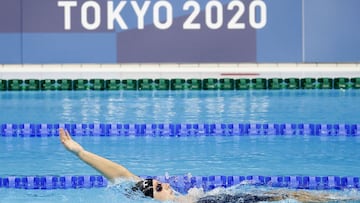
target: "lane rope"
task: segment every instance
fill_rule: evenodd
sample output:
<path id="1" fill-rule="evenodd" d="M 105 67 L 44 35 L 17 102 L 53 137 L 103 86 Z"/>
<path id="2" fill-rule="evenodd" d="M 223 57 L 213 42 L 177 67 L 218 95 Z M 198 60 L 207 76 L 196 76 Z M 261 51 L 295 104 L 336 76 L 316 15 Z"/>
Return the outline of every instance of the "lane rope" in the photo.
<path id="1" fill-rule="evenodd" d="M 220 187 L 225 188 L 240 184 L 247 185 L 266 186 L 284 188 L 309 189 L 316 190 L 326 190 L 333 189 L 337 190 L 344 189 L 360 189 L 360 184 L 359 177 L 345 176 L 344 177 L 338 176 L 191 176 L 187 175 L 185 176 L 140 176 L 143 178 L 153 178 L 163 182 L 168 183 L 175 189 L 180 192 L 186 192 L 192 187 L 202 188 L 207 191 Z M 31 189 L 53 190 L 54 189 L 69 189 L 92 188 L 100 188 L 109 186 L 107 179 L 105 177 L 97 175 L 78 175 L 76 176 L 14 176 L 0 177 L 0 188 Z"/>
<path id="2" fill-rule="evenodd" d="M 0 124 L 0 136 L 7 137 L 41 137 L 58 136 L 58 128 L 66 128 L 72 136 L 168 136 L 172 137 L 191 136 L 245 136 L 258 135 L 262 136 L 273 135 L 283 136 L 296 135 L 325 136 L 360 136 L 360 124 L 329 124 L 301 123 L 297 124 L 293 123 L 267 123 L 263 124 L 255 123 L 171 123 L 145 124 L 99 123 L 92 123 L 88 124 L 84 123 L 74 124 L 67 123 L 57 124 L 40 124 L 24 123 L 20 124 L 9 123 L 5 124 Z"/>

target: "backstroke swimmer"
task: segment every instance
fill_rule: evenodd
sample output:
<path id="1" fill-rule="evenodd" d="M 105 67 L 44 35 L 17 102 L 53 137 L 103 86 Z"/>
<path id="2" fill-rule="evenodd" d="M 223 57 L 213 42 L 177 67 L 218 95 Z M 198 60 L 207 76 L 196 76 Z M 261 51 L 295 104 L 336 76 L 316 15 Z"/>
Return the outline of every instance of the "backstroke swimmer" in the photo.
<path id="1" fill-rule="evenodd" d="M 133 191 L 141 191 L 144 195 L 160 201 L 166 201 L 182 203 L 200 203 L 231 202 L 244 202 L 277 201 L 287 199 L 294 199 L 301 202 L 322 202 L 335 201 L 329 194 L 320 194 L 316 195 L 305 191 L 287 191 L 283 190 L 275 191 L 261 192 L 261 194 L 252 194 L 244 193 L 232 195 L 223 194 L 217 195 L 210 195 L 203 197 L 197 197 L 189 195 L 178 195 L 171 187 L 168 183 L 163 183 L 154 179 L 142 179 L 129 171 L 128 169 L 121 165 L 86 150 L 79 144 L 72 139 L 68 132 L 60 127 L 59 132 L 60 140 L 64 147 L 75 155 L 81 160 L 99 172 L 110 181 L 113 182 L 118 179 L 126 179 L 134 182 Z"/>

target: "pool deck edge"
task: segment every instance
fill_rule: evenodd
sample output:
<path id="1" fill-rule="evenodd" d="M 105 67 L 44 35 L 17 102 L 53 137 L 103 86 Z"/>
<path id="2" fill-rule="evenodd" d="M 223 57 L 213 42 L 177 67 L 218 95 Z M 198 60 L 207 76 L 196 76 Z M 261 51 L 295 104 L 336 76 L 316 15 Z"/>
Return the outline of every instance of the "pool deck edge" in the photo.
<path id="1" fill-rule="evenodd" d="M 313 78 L 326 77 L 334 78 L 339 77 L 360 77 L 360 64 L 356 63 L 333 64 L 265 64 L 241 63 L 243 64 L 8 64 L 0 65 L 0 79 L 58 79 L 62 78 L 75 79 L 84 79 L 95 78 L 110 79 L 114 78 L 121 79 L 160 78 L 182 78 L 186 79 L 193 78 L 265 78 L 305 78 L 309 77 Z"/>

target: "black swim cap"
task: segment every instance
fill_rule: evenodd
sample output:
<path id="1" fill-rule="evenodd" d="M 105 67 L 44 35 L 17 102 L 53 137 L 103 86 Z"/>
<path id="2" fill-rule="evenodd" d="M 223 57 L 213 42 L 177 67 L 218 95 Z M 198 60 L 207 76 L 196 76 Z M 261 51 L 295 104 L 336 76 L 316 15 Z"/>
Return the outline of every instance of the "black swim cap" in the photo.
<path id="1" fill-rule="evenodd" d="M 143 180 L 142 180 L 137 183 L 136 182 L 136 187 L 132 189 L 135 190 L 139 190 L 146 196 L 148 196 L 153 198 L 153 179 L 145 179 Z"/>

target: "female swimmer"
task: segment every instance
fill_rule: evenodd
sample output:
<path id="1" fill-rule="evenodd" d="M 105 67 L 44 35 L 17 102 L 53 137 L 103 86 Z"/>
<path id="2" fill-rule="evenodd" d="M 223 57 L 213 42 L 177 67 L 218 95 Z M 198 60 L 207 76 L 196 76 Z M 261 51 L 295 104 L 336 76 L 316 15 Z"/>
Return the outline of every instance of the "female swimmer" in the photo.
<path id="1" fill-rule="evenodd" d="M 60 127 L 59 132 L 60 140 L 64 147 L 75 155 L 81 160 L 98 171 L 99 172 L 112 182 L 120 178 L 134 181 L 134 186 L 132 190 L 137 191 L 141 191 L 144 195 L 160 201 L 166 201 L 190 203 L 191 202 L 201 203 L 224 202 L 244 202 L 275 201 L 291 198 L 303 202 L 326 202 L 332 200 L 329 195 L 323 194 L 316 195 L 303 191 L 289 191 L 281 190 L 277 192 L 274 191 L 256 194 L 252 194 L 242 193 L 234 195 L 225 194 L 219 195 L 211 195 L 199 198 L 200 197 L 194 197 L 190 195 L 176 195 L 177 193 L 172 189 L 168 183 L 163 183 L 154 179 L 142 179 L 138 176 L 135 175 L 123 166 L 86 150 L 79 144 L 72 139 L 68 132 Z"/>

